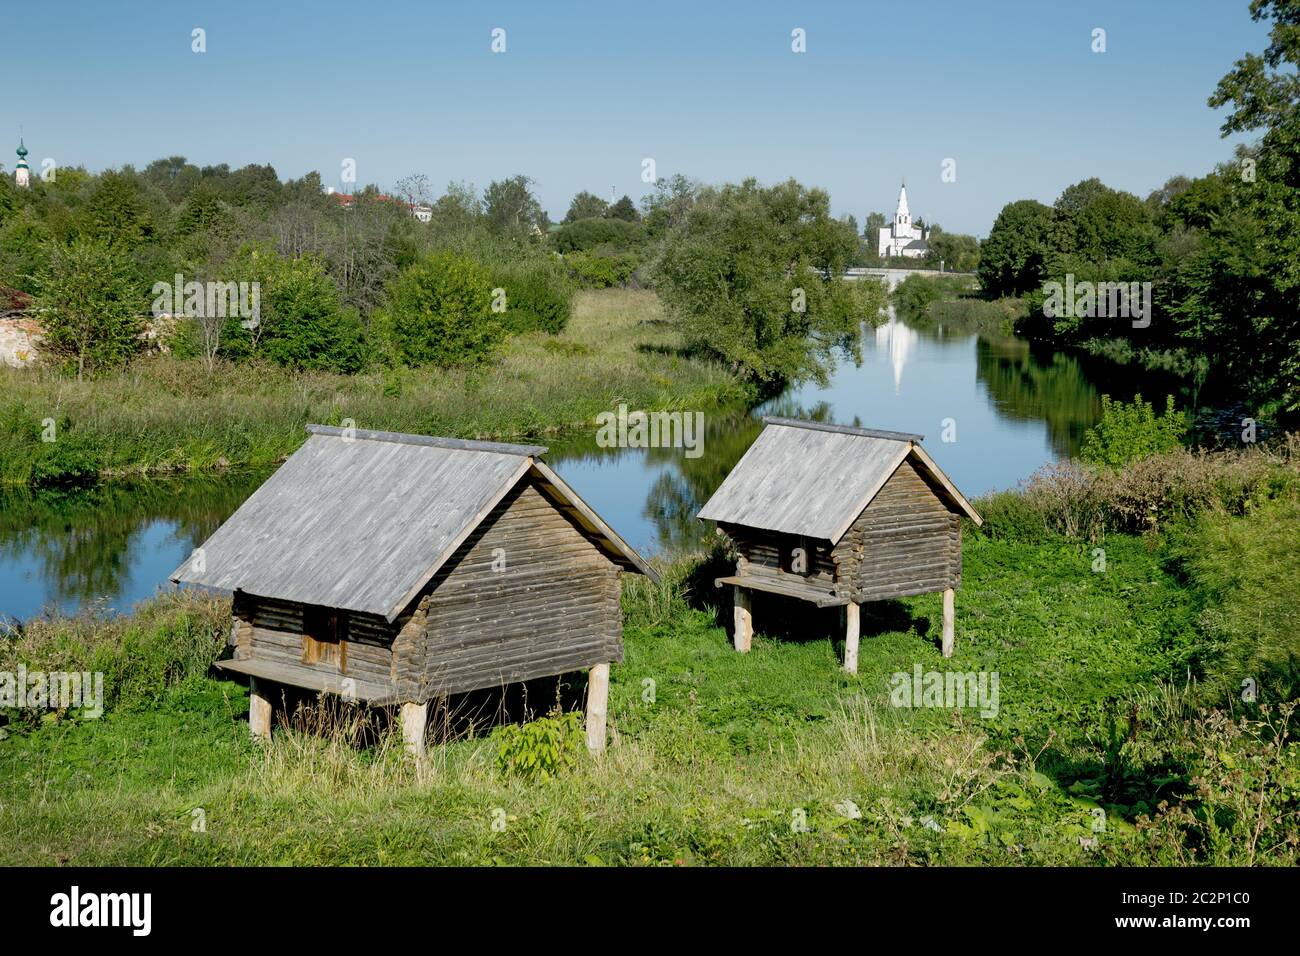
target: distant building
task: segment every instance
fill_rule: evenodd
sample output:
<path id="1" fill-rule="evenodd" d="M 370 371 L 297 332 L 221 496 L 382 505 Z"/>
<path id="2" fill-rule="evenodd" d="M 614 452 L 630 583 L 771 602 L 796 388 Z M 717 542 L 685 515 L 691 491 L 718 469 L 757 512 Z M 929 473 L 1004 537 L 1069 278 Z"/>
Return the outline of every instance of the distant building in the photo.
<path id="1" fill-rule="evenodd" d="M 26 161 L 27 150 L 20 136 L 20 145 L 16 152 L 18 159 L 14 176 L 15 185 L 20 188 L 30 188 L 30 174 L 28 165 Z"/>
<path id="2" fill-rule="evenodd" d="M 905 183 L 901 187 L 894 219 L 891 224 L 879 230 L 878 256 L 882 258 L 897 257 L 920 258 L 925 256 L 929 248 L 922 229 L 913 224 L 908 206 Z"/>
<path id="3" fill-rule="evenodd" d="M 412 204 L 386 194 L 379 193 L 374 197 L 381 201 L 397 203 L 407 208 L 413 217 L 423 223 L 431 222 L 433 210 L 431 206 L 424 204 Z M 353 194 L 337 192 L 331 192 L 330 194 L 341 208 L 352 208 L 355 204 L 357 197 Z"/>

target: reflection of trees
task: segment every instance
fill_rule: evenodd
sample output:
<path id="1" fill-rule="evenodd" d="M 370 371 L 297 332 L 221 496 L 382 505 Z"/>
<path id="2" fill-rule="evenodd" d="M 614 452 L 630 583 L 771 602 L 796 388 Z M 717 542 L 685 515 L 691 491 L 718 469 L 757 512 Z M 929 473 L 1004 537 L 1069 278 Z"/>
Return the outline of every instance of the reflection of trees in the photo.
<path id="1" fill-rule="evenodd" d="M 743 410 L 705 415 L 704 455 L 689 459 L 678 449 L 649 449 L 648 460 L 669 465 L 655 483 L 642 514 L 656 526 L 658 547 L 666 552 L 688 550 L 712 533 L 712 528 L 694 519 L 695 515 L 753 442 L 761 429 L 761 423 Z"/>
<path id="2" fill-rule="evenodd" d="M 1123 366 L 1083 353 L 1059 352 L 1014 338 L 979 337 L 976 344 L 976 377 L 985 386 L 999 414 L 1018 421 L 1044 421 L 1052 448 L 1058 456 L 1067 457 L 1077 454 L 1085 432 L 1099 420 L 1101 393 L 1127 401 L 1139 392 L 1150 398 L 1162 398 L 1167 392 L 1188 401 L 1190 384 L 1168 375 L 1145 370 L 1136 365 Z"/>
<path id="3" fill-rule="evenodd" d="M 694 549 L 712 534 L 712 527 L 695 519 L 696 514 L 755 440 L 762 428 L 761 417 L 767 415 L 824 420 L 828 419 L 831 407 L 823 402 L 811 408 L 800 406 L 788 397 L 778 397 L 754 410 L 736 409 L 705 414 L 704 455 L 689 459 L 680 448 L 622 449 L 597 447 L 593 433 L 579 441 L 553 445 L 547 459 L 554 464 L 577 460 L 610 463 L 627 455 L 633 456 L 647 467 L 658 467 L 659 472 L 641 513 L 656 529 L 656 549 L 664 553 L 677 553 Z"/>
<path id="4" fill-rule="evenodd" d="M 694 519 L 695 514 L 743 454 L 760 431 L 760 422 L 742 408 L 729 409 L 704 413 L 703 455 L 688 459 L 683 448 L 604 448 L 597 446 L 593 430 L 580 438 L 551 444 L 547 460 L 561 469 L 564 462 L 596 462 L 608 466 L 628 455 L 639 464 L 635 466 L 660 470 L 641 513 L 656 529 L 656 549 L 668 552 L 694 549 L 712 530 Z"/>
<path id="5" fill-rule="evenodd" d="M 49 490 L 34 492 L 24 489 L 0 491 L 0 553 L 8 558 L 33 560 L 41 570 L 51 599 L 60 603 L 79 602 L 122 592 L 134 552 L 147 529 L 159 520 L 171 524 L 170 538 L 191 547 L 211 534 L 267 476 L 262 473 L 214 478 L 188 478 L 129 483 L 111 483 L 70 491 Z"/>

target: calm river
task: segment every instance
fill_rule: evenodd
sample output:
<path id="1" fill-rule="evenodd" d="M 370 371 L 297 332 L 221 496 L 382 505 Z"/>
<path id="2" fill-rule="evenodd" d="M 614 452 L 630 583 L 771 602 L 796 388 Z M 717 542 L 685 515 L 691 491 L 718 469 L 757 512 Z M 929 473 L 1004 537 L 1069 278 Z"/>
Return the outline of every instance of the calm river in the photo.
<path id="1" fill-rule="evenodd" d="M 1161 402 L 1166 390 L 1179 394 L 1175 383 L 1082 356 L 1042 350 L 1018 339 L 912 327 L 896 318 L 877 328 L 865 329 L 861 365 L 841 362 L 827 386 L 802 385 L 757 408 L 707 416 L 703 456 L 688 459 L 682 449 L 601 449 L 592 435 L 553 445 L 547 461 L 629 542 L 644 553 L 668 553 L 699 541 L 704 530 L 692 517 L 759 432 L 761 415 L 778 414 L 924 434 L 927 450 L 968 497 L 1014 486 L 1048 461 L 1076 453 L 1084 431 L 1097 420 L 1102 392 L 1129 400 L 1136 391 Z M 171 479 L 39 495 L 5 494 L 0 522 L 0 617 L 26 619 L 52 606 L 70 611 L 95 605 L 123 611 L 167 585 L 166 576 L 258 486 L 267 473 L 246 473 L 215 478 Z M 944 442 L 946 419 L 955 440 Z"/>

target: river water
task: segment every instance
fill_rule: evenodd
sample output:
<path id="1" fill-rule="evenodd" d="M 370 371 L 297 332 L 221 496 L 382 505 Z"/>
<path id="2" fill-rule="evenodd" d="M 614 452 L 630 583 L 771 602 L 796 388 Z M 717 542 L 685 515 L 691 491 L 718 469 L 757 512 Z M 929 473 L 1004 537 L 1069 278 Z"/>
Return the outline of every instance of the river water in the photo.
<path id="1" fill-rule="evenodd" d="M 547 459 L 562 477 L 632 545 L 646 554 L 669 553 L 693 546 L 708 531 L 692 517 L 759 433 L 763 414 L 817 418 L 838 423 L 921 433 L 930 455 L 968 497 L 1013 487 L 1047 462 L 1076 453 L 1084 433 L 1099 417 L 1101 393 L 1128 400 L 1137 392 L 1162 403 L 1165 391 L 1181 394 L 1177 382 L 1084 356 L 1041 349 L 1015 337 L 981 335 L 911 325 L 895 317 L 879 327 L 864 326 L 861 364 L 842 360 L 825 386 L 805 383 L 756 408 L 706 415 L 703 454 L 690 458 L 682 448 L 612 449 L 597 447 L 595 432 L 553 445 Z M 94 606 L 123 611 L 168 585 L 165 577 L 267 477 L 263 472 L 99 486 L 74 492 L 8 493 L 0 501 L 0 618 L 25 619 L 54 607 L 68 612 Z"/>

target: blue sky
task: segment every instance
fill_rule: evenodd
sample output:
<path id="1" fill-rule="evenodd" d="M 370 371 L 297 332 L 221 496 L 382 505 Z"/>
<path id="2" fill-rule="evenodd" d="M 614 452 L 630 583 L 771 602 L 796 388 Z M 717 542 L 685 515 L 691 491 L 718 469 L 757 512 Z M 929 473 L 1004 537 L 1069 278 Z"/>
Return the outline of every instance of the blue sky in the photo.
<path id="1" fill-rule="evenodd" d="M 71 3 L 8 5 L 4 13 L 6 94 L 0 107 L 0 140 L 7 169 L 21 125 L 36 168 L 43 157 L 96 170 L 181 153 L 200 164 L 270 162 L 284 179 L 316 169 L 337 188 L 343 158 L 356 159 L 359 180 L 387 187 L 408 172 L 425 172 L 440 190 L 450 180 L 489 181 L 522 172 L 534 178 L 544 206 L 558 219 L 577 190 L 643 194 L 642 159 L 653 158 L 660 176 L 681 172 L 708 181 L 796 179 L 829 190 L 835 214 L 892 211 L 900 178 L 906 176 L 913 213 L 953 230 L 985 235 L 1002 204 L 1021 197 L 1052 201 L 1064 186 L 1090 175 L 1143 196 L 1175 173 L 1201 174 L 1232 153 L 1205 98 L 1237 57 L 1266 43 L 1266 26 L 1250 21 L 1246 0 L 815 2 L 680 3 L 673 0 L 593 3 L 263 2 Z M 791 53 L 791 30 L 806 30 L 807 53 Z M 190 52 L 193 28 L 206 30 L 207 53 Z M 506 53 L 491 53 L 491 30 L 506 30 Z M 956 159 L 957 182 L 940 181 L 943 159 Z M 1106 53 L 1091 52 L 1093 28 L 1106 29 Z"/>

